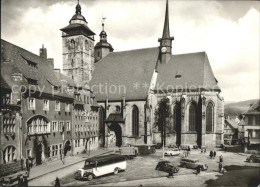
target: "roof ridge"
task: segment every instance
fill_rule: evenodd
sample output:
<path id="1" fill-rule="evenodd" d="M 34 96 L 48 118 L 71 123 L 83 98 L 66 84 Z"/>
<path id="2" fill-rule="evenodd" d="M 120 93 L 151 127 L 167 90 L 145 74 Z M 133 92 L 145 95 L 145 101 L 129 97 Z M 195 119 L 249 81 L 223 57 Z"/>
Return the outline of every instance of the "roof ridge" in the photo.
<path id="1" fill-rule="evenodd" d="M 40 57 L 40 56 L 26 49 L 21 47 L 16 44 L 14 44 L 1 38 L 1 40 L 13 46 L 25 51 L 31 53 L 31 54 L 37 56 L 35 57 Z M 22 56 L 21 53 L 20 55 Z"/>
<path id="2" fill-rule="evenodd" d="M 206 55 L 206 52 L 204 51 L 200 51 L 198 52 L 185 53 L 177 54 L 172 54 L 172 56 L 177 56 L 184 55 L 188 55 L 191 54 L 189 55 L 194 54 L 205 53 Z"/>
<path id="3" fill-rule="evenodd" d="M 109 54 L 117 53 L 126 52 L 134 51 L 143 50 L 148 49 L 146 50 L 151 49 L 153 49 L 158 48 L 159 50 L 159 47 L 151 47 L 147 48 L 144 48 L 134 49 L 122 51 L 117 51 Z"/>

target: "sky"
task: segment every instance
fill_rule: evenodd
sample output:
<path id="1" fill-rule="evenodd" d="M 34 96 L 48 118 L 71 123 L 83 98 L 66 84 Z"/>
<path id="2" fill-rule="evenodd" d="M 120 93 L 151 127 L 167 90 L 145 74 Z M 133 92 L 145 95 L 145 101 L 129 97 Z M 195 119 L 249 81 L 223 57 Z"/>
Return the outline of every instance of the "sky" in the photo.
<path id="1" fill-rule="evenodd" d="M 178 54 L 205 51 L 207 54 L 216 78 L 222 91 L 221 94 L 226 101 L 240 101 L 259 98 L 259 48 L 260 40 L 259 36 L 260 30 L 260 5 L 258 1 L 231 1 L 169 0 L 170 30 L 171 34 L 175 39 L 173 42 L 172 54 Z M 44 44 L 48 52 L 48 58 L 54 58 L 55 68 L 62 68 L 62 41 L 60 29 L 68 25 L 71 18 L 75 13 L 75 7 L 78 0 L 1 0 L 1 38 L 39 55 L 39 48 Z M 106 18 L 105 25 L 105 29 L 108 35 L 108 42 L 111 43 L 115 51 L 120 51 L 159 46 L 158 40 L 162 35 L 166 0 L 80 0 L 80 4 L 82 8 L 82 14 L 86 19 L 91 30 L 96 33 L 95 42 L 99 42 L 99 34 L 102 28 L 101 23 L 102 14 Z"/>

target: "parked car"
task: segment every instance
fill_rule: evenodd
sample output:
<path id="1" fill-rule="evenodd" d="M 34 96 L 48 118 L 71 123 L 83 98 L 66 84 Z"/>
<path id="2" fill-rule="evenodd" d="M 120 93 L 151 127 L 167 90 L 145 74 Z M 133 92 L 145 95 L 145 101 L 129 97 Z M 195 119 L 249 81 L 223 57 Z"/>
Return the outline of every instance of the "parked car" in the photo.
<path id="1" fill-rule="evenodd" d="M 255 162 L 259 163 L 260 161 L 260 155 L 258 154 L 253 154 L 249 156 L 246 158 L 246 161 L 251 162 L 249 163 Z"/>
<path id="2" fill-rule="evenodd" d="M 181 145 L 180 148 L 182 150 L 188 150 L 188 147 L 190 146 L 186 145 Z"/>
<path id="3" fill-rule="evenodd" d="M 178 146 L 174 144 L 171 144 L 167 147 L 170 148 L 178 148 Z"/>
<path id="4" fill-rule="evenodd" d="M 157 149 L 161 149 L 162 148 L 162 144 L 160 143 L 156 143 L 155 148 Z"/>
<path id="5" fill-rule="evenodd" d="M 209 167 L 205 164 L 198 161 L 200 160 L 196 159 L 182 158 L 180 162 L 180 165 L 185 168 L 188 168 L 195 169 L 199 166 L 201 166 L 202 171 L 203 170 L 207 170 L 208 168 Z"/>
<path id="6" fill-rule="evenodd" d="M 170 150 L 166 150 L 164 153 L 165 156 L 173 156 L 181 154 L 180 153 L 180 151 L 179 150 L 175 148 L 175 149 Z"/>
<path id="7" fill-rule="evenodd" d="M 158 162 L 158 163 L 156 167 L 156 170 L 168 172 L 171 170 L 169 169 L 173 169 L 174 173 L 177 173 L 179 170 L 179 168 L 174 166 L 168 161 L 162 161 Z"/>

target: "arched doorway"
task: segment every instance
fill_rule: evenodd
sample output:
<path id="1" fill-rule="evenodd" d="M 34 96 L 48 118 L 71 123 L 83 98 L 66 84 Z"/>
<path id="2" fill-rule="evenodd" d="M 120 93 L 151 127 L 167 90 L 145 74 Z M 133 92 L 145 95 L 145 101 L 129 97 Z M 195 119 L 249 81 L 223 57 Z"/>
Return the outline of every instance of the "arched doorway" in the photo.
<path id="1" fill-rule="evenodd" d="M 38 143 L 36 146 L 36 150 L 35 148 L 36 152 L 35 153 L 36 165 L 41 165 L 42 164 L 43 148 L 44 148 L 42 143 Z"/>
<path id="2" fill-rule="evenodd" d="M 66 157 L 66 155 L 70 150 L 71 152 L 71 144 L 69 140 L 65 142 L 64 147 L 64 154 Z"/>
<path id="3" fill-rule="evenodd" d="M 117 123 L 112 123 L 109 127 L 110 130 L 113 131 L 114 131 L 116 138 L 116 146 L 121 147 L 122 143 L 122 130 L 119 124 Z"/>

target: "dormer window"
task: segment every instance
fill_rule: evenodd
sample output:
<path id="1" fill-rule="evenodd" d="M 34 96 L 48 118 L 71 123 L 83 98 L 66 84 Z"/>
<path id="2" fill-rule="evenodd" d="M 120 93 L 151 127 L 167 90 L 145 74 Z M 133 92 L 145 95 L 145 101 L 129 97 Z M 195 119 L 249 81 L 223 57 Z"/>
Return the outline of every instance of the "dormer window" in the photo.
<path id="1" fill-rule="evenodd" d="M 35 85 L 39 84 L 38 83 L 38 81 L 33 79 L 27 78 L 27 80 L 28 84 Z"/>
<path id="2" fill-rule="evenodd" d="M 35 68 L 37 68 L 37 63 L 34 62 L 24 57 L 23 57 L 26 61 L 28 65 L 29 66 Z"/>
<path id="3" fill-rule="evenodd" d="M 181 77 L 181 75 L 175 75 L 176 80 L 177 79 L 180 79 Z"/>

